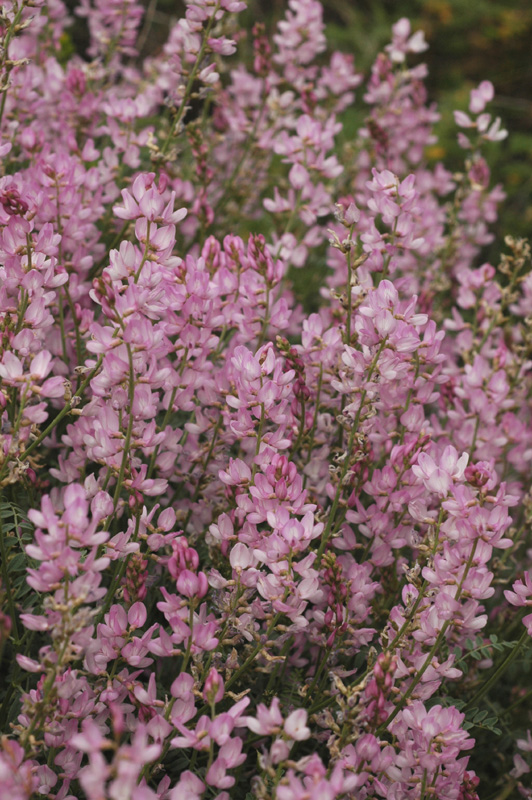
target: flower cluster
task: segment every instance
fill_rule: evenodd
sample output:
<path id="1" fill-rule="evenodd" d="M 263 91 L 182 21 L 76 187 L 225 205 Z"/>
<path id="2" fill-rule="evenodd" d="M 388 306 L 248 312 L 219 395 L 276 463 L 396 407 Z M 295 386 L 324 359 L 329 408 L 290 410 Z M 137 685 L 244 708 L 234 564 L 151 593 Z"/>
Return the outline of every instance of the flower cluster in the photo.
<path id="1" fill-rule="evenodd" d="M 87 20 L 88 52 L 64 56 L 72 22 L 62 0 L 15 0 L 4 4 L 0 18 L 0 656 L 3 664 L 0 786 L 14 800 L 208 800 L 332 800 L 343 798 L 477 800 L 488 715 L 477 708 L 508 667 L 517 678 L 495 701 L 502 716 L 515 709 L 515 753 L 500 752 L 503 797 L 516 788 L 525 798 L 531 723 L 516 663 L 532 632 L 532 617 L 513 609 L 532 605 L 530 463 L 532 459 L 532 283 L 529 245 L 511 238 L 498 266 L 482 262 L 503 191 L 491 185 L 486 149 L 507 134 L 485 109 L 495 94 L 489 81 L 472 90 L 468 111 L 455 114 L 466 162 L 456 174 L 424 157 L 439 116 L 423 88 L 425 37 L 400 19 L 365 84 L 366 121 L 347 150 L 340 145 L 344 116 L 363 80 L 350 54 L 328 52 L 322 6 L 317 0 L 290 0 L 271 38 L 259 23 L 247 33 L 241 0 L 189 0 L 159 51 L 143 57 L 152 12 L 132 0 L 82 0 L 75 12 Z M 300 301 L 297 286 L 320 265 L 325 273 L 310 314 Z"/>

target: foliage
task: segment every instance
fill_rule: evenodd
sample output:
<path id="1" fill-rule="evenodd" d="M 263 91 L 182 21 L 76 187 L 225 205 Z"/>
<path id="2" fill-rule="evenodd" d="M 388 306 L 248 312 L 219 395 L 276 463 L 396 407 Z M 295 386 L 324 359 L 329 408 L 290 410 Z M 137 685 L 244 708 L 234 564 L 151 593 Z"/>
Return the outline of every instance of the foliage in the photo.
<path id="1" fill-rule="evenodd" d="M 425 36 L 387 2 L 352 4 L 303 0 L 264 4 L 239 0 L 192 0 L 180 6 L 124 0 L 84 0 L 66 7 L 60 0 L 4 2 L 0 18 L 0 621 L 1 697 L 0 786 L 12 800 L 208 800 L 331 800 L 338 798 L 475 800 L 531 795 L 530 689 L 532 606 L 530 463 L 532 459 L 532 268 L 522 191 L 512 191 L 514 161 L 528 182 L 527 130 L 507 137 L 490 73 L 477 82 L 460 34 L 473 11 L 459 2 L 405 3 L 433 44 L 435 77 L 427 73 Z M 478 3 L 486 37 L 523 47 L 532 15 L 514 15 L 501 3 Z M 435 19 L 453 36 L 436 34 Z"/>

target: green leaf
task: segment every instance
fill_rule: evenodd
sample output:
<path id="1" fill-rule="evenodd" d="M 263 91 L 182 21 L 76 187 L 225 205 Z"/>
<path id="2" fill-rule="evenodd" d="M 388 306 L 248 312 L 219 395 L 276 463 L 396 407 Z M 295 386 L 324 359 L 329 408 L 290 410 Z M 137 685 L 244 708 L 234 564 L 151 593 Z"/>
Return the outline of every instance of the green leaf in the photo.
<path id="1" fill-rule="evenodd" d="M 9 568 L 9 571 L 14 571 L 26 569 L 25 568 L 27 564 L 25 554 L 19 553 L 9 560 L 8 564 Z"/>

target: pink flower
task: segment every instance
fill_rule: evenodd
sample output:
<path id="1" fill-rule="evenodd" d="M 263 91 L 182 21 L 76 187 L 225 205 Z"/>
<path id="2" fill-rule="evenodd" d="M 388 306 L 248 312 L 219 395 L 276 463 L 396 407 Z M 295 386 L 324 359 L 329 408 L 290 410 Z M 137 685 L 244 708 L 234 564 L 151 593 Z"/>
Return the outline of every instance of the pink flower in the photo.
<path id="1" fill-rule="evenodd" d="M 169 793 L 169 800 L 201 800 L 206 785 L 192 772 L 187 770 L 182 773 L 178 783 Z"/>
<path id="2" fill-rule="evenodd" d="M 188 598 L 196 597 L 201 598 L 207 594 L 208 588 L 208 581 L 206 575 L 202 572 L 196 574 L 187 569 L 183 569 L 180 573 L 177 579 L 177 590 L 183 595 Z"/>
<path id="3" fill-rule="evenodd" d="M 0 377 L 4 379 L 6 382 L 13 383 L 20 381 L 23 375 L 23 370 L 21 361 L 12 353 L 9 351 L 5 351 L 3 357 L 2 362 L 0 365 Z"/>
<path id="4" fill-rule="evenodd" d="M 280 708 L 279 698 L 274 697 L 269 710 L 264 704 L 260 703 L 257 708 L 256 718 L 248 716 L 243 718 L 243 721 L 251 731 L 257 734 L 266 735 L 270 735 L 279 732 L 283 724 L 283 720 Z"/>
<path id="5" fill-rule="evenodd" d="M 514 606 L 523 607 L 532 607 L 532 570 L 524 573 L 523 579 L 516 581 L 512 587 L 513 591 L 505 590 L 504 593 L 506 600 Z M 525 626 L 530 636 L 532 636 L 532 613 L 523 617 L 522 622 Z"/>
<path id="6" fill-rule="evenodd" d="M 446 497 L 454 481 L 462 481 L 469 457 L 467 453 L 463 453 L 459 458 L 455 447 L 451 446 L 446 447 L 441 456 L 439 465 L 425 452 L 420 453 L 416 464 L 412 466 L 412 471 L 424 484 L 428 490 L 437 494 L 441 497 Z"/>
<path id="7" fill-rule="evenodd" d="M 489 81 L 482 81 L 477 88 L 472 90 L 470 98 L 469 109 L 471 112 L 477 114 L 483 111 L 487 103 L 492 101 L 494 96 L 494 89 L 493 84 Z"/>
<path id="8" fill-rule="evenodd" d="M 209 672 L 206 679 L 203 691 L 203 697 L 205 701 L 209 703 L 210 706 L 220 702 L 224 695 L 224 682 L 222 677 L 214 667 L 212 667 Z"/>
<path id="9" fill-rule="evenodd" d="M 74 736 L 70 742 L 71 746 L 85 753 L 91 754 L 102 750 L 106 746 L 107 742 L 100 729 L 90 717 L 82 721 L 82 732 Z"/>
<path id="10" fill-rule="evenodd" d="M 297 709 L 288 716 L 284 723 L 284 731 L 288 737 L 297 741 L 302 741 L 308 739 L 311 734 L 310 729 L 306 726 L 307 718 L 307 713 L 305 709 Z"/>

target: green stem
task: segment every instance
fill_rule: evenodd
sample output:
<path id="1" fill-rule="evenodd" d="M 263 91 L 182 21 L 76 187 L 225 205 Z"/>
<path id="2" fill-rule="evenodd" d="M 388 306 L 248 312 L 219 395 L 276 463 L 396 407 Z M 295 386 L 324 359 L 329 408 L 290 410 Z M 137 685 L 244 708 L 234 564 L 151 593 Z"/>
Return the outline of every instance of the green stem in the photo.
<path id="1" fill-rule="evenodd" d="M 264 405 L 265 404 L 261 403 L 261 413 L 257 435 L 255 454 L 255 458 L 259 455 L 262 438 L 263 430 L 265 419 L 265 410 Z M 257 465 L 254 461 L 252 468 L 252 479 L 255 475 L 257 470 Z"/>
<path id="2" fill-rule="evenodd" d="M 58 292 L 58 309 L 60 329 L 60 334 L 63 356 L 63 360 L 68 366 L 69 362 L 67 348 L 66 335 L 65 330 L 64 317 L 63 302 L 62 287 L 59 287 Z"/>
<path id="3" fill-rule="evenodd" d="M 323 364 L 320 364 L 320 369 L 317 387 L 315 408 L 312 425 L 309 437 L 309 441 L 307 455 L 305 462 L 305 467 L 309 464 L 313 451 L 315 435 L 317 428 L 321 394 L 323 379 Z M 305 474 L 304 483 L 304 487 L 305 489 L 307 477 Z"/>
<path id="4" fill-rule="evenodd" d="M 192 600 L 189 609 L 189 626 L 191 634 L 187 642 L 187 646 L 181 666 L 179 675 L 185 673 L 190 659 L 193 637 L 194 613 L 194 605 Z M 146 764 L 142 770 L 138 780 L 138 784 L 144 778 L 147 784 L 151 777 L 153 766 Z M 170 748 L 171 740 L 167 739 L 157 763 L 162 764 Z M 175 696 L 169 703 L 164 715 L 165 721 L 169 721 L 172 709 L 176 700 Z"/>
<path id="5" fill-rule="evenodd" d="M 506 670 L 517 657 L 521 646 L 526 642 L 530 635 L 525 627 L 520 638 L 516 643 L 512 649 L 497 668 L 493 671 L 491 675 L 473 697 L 467 703 L 464 708 L 466 709 L 474 707 L 485 694 L 490 690 L 493 685 L 497 683 L 500 678 Z"/>
<path id="6" fill-rule="evenodd" d="M 264 691 L 266 695 L 273 689 L 280 669 L 282 669 L 281 680 L 284 673 L 287 661 L 286 660 L 289 651 L 293 645 L 294 637 L 290 636 L 284 644 L 279 654 L 285 658 L 282 664 L 277 664 L 275 668 L 271 673 L 268 682 Z"/>
<path id="7" fill-rule="evenodd" d="M 247 670 L 247 669 L 253 662 L 259 653 L 263 650 L 265 643 L 259 643 L 255 648 L 250 655 L 225 684 L 225 690 L 229 689 Z M 282 615 L 279 611 L 272 619 L 266 631 L 266 643 Z M 288 596 L 286 591 L 284 599 Z"/>
<path id="8" fill-rule="evenodd" d="M 12 23 L 7 31 L 3 44 L 3 57 L 0 69 L 0 77 L 2 77 L 5 69 L 6 62 L 8 59 L 8 50 L 10 41 L 15 31 L 21 20 L 23 8 L 24 8 L 26 3 L 22 2 L 16 13 Z M 0 105 L 0 126 L 2 121 L 5 108 L 7 93 L 7 86 L 5 87 Z"/>
<path id="9" fill-rule="evenodd" d="M 24 461 L 33 451 L 51 432 L 58 424 L 71 410 L 74 404 L 74 398 L 81 397 L 87 386 L 99 369 L 103 360 L 103 355 L 100 355 L 95 367 L 89 372 L 86 378 L 78 389 L 64 407 L 37 438 L 31 443 L 19 457 L 19 461 Z M 5 475 L 7 464 L 5 463 L 0 472 L 0 481 Z"/>
<path id="10" fill-rule="evenodd" d="M 112 578 L 108 589 L 100 609 L 94 620 L 94 625 L 95 631 L 97 626 L 108 612 L 126 571 L 129 561 L 129 554 L 125 558 L 117 560 Z M 136 513 L 136 520 L 135 529 L 132 537 L 130 541 L 134 543 L 137 541 L 140 524 L 141 511 Z"/>
<path id="11" fill-rule="evenodd" d="M 212 456 L 222 422 L 222 416 L 220 413 L 213 432 L 209 449 L 202 465 L 202 471 L 200 476 L 198 479 L 191 501 L 192 506 L 189 509 L 182 530 L 186 532 L 193 511 L 192 505 L 197 502 L 199 496 L 202 488 L 202 483 L 207 473 L 207 468 Z"/>
<path id="12" fill-rule="evenodd" d="M 423 774 L 421 786 L 421 791 L 420 800 L 425 800 L 426 785 L 427 777 L 427 770 L 425 767 Z"/>
<path id="13" fill-rule="evenodd" d="M 300 403 L 301 407 L 301 416 L 298 434 L 297 438 L 292 448 L 292 458 L 296 456 L 304 435 L 305 425 L 305 410 L 306 406 L 304 397 L 305 396 L 301 395 Z"/>
<path id="14" fill-rule="evenodd" d="M 129 416 L 125 439 L 124 443 L 123 454 L 113 500 L 113 510 L 116 511 L 121 493 L 125 472 L 127 462 L 130 457 L 130 447 L 133 423 L 133 408 L 135 385 L 135 379 L 131 346 L 127 343 L 126 345 L 127 349 L 129 364 Z M 112 516 L 112 513 L 107 519 L 107 524 L 105 529 L 107 530 Z"/>
<path id="15" fill-rule="evenodd" d="M 349 249 L 346 254 L 347 270 L 347 287 L 346 291 L 347 299 L 347 312 L 346 321 L 345 340 L 345 344 L 349 346 L 351 345 L 351 332 L 352 310 L 352 288 L 351 284 L 352 274 L 352 258 L 351 249 Z M 350 231 L 350 236 L 351 238 L 352 229 Z"/>
<path id="16" fill-rule="evenodd" d="M 446 620 L 443 625 L 432 647 L 423 664 L 412 681 L 410 685 L 393 710 L 387 719 L 377 730 L 377 734 L 381 734 L 388 728 L 391 723 L 406 704 L 408 700 L 420 682 L 423 676 L 431 664 L 443 640 L 448 629 L 452 625 L 452 620 Z M 460 582 L 457 591 L 455 599 L 458 601 L 461 595 L 464 583 L 471 567 L 478 543 L 478 539 L 476 539 L 473 545 Z"/>
<path id="17" fill-rule="evenodd" d="M 266 280 L 265 310 L 264 317 L 259 336 L 257 342 L 257 350 L 261 347 L 264 342 L 268 328 L 269 322 L 270 293 L 271 289 L 269 281 Z"/>
<path id="18" fill-rule="evenodd" d="M 41 723 L 45 720 L 51 693 L 56 679 L 63 665 L 63 660 L 69 644 L 69 636 L 65 636 L 59 651 L 59 642 L 56 648 L 57 656 L 57 660 L 50 672 L 43 685 L 42 694 L 42 699 L 39 703 L 39 707 L 32 719 L 30 725 L 23 733 L 21 739 L 21 744 L 27 757 L 31 743 L 32 734 L 37 730 L 40 730 Z M 65 613 L 69 613 L 68 609 Z M 65 633 L 63 628 L 63 635 Z"/>
<path id="19" fill-rule="evenodd" d="M 480 425 L 480 416 L 481 415 L 477 414 L 476 419 L 475 426 L 473 434 L 472 441 L 469 452 L 469 456 L 472 461 L 475 451 L 477 438 Z"/>
<path id="20" fill-rule="evenodd" d="M 24 317 L 29 304 L 29 294 L 25 289 L 21 289 L 21 296 L 15 330 L 15 334 L 18 334 L 21 330 L 24 323 Z"/>
<path id="21" fill-rule="evenodd" d="M 7 551 L 5 545 L 4 534 L 2 524 L 2 520 L 1 507 L 0 510 L 0 554 L 2 562 L 1 567 L 3 588 L 6 593 L 9 612 L 11 620 L 13 634 L 16 640 L 18 640 L 19 636 L 16 617 L 16 611 L 15 602 L 12 594 L 8 571 Z M 0 503 L 2 498 L 0 493 Z"/>
<path id="22" fill-rule="evenodd" d="M 331 647 L 326 647 L 323 656 L 313 678 L 313 679 L 308 691 L 308 696 L 312 697 L 317 686 L 322 673 L 327 663 L 327 661 L 331 653 L 332 649 Z"/>
<path id="23" fill-rule="evenodd" d="M 204 32 L 199 52 L 191 72 L 186 86 L 184 95 L 173 124 L 160 152 L 161 156 L 165 156 L 169 149 L 172 140 L 178 132 L 180 124 L 185 112 L 199 68 L 207 50 L 207 45 L 209 36 L 215 21 L 216 14 L 221 4 L 218 2 L 212 12 Z"/>
<path id="24" fill-rule="evenodd" d="M 173 410 L 173 405 L 177 391 L 177 386 L 175 386 L 172 391 L 168 407 L 165 413 L 165 415 L 161 424 L 161 431 L 164 431 L 167 425 Z M 146 477 L 148 479 L 152 477 L 160 447 L 158 444 L 154 449 L 154 450 L 151 456 Z"/>
<path id="25" fill-rule="evenodd" d="M 146 239 L 144 251 L 142 258 L 137 271 L 134 276 L 134 284 L 138 283 L 142 270 L 148 258 L 150 246 L 150 238 L 151 222 L 149 219 L 147 222 L 146 235 Z"/>
<path id="26" fill-rule="evenodd" d="M 317 554 L 315 564 L 315 568 L 319 568 L 322 557 L 331 535 L 343 488 L 343 483 L 350 465 L 350 455 L 358 429 L 362 412 L 367 394 L 366 388 L 361 392 L 360 404 L 355 417 L 351 430 L 348 443 L 346 456 L 344 460 L 332 506 L 328 517 L 327 524 L 321 538 L 321 542 Z M 387 340 L 385 337 L 382 341 L 374 357 L 370 367 L 366 381 L 366 386 L 369 385 L 381 354 L 385 346 Z"/>
<path id="27" fill-rule="evenodd" d="M 120 231 L 115 236 L 108 248 L 106 248 L 106 253 L 99 262 L 90 269 L 88 279 L 91 280 L 98 275 L 109 260 L 109 251 L 115 248 L 123 239 L 129 226 L 130 222 L 128 219 L 123 225 Z"/>
<path id="28" fill-rule="evenodd" d="M 257 131 L 262 117 L 263 112 L 266 107 L 266 103 L 264 99 L 252 128 L 247 138 L 246 144 L 243 149 L 241 156 L 234 168 L 228 180 L 224 183 L 221 197 L 214 206 L 213 210 L 215 215 L 224 208 L 231 196 L 231 190 L 236 179 L 248 155 L 252 145 L 255 140 Z"/>
<path id="29" fill-rule="evenodd" d="M 84 361 L 81 336 L 79 328 L 79 323 L 77 317 L 76 310 L 69 291 L 66 284 L 64 287 L 66 299 L 70 309 L 74 326 L 76 346 L 76 354 L 77 362 L 80 366 Z"/>

